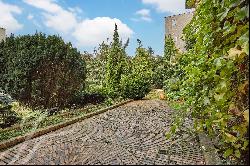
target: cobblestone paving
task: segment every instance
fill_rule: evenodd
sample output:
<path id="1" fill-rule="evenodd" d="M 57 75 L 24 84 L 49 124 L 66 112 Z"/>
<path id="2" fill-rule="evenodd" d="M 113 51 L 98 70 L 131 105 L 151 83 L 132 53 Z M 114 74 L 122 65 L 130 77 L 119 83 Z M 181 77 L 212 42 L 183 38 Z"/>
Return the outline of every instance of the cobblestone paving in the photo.
<path id="1" fill-rule="evenodd" d="M 169 130 L 171 122 L 170 116 L 172 112 L 167 106 L 164 101 L 156 100 L 142 100 L 126 104 L 115 109 L 110 110 L 104 113 L 66 127 L 31 140 L 26 141 L 0 153 L 0 164 L 62 164 L 68 164 L 72 165 L 79 164 L 103 165 L 112 164 L 127 164 L 165 165 L 178 164 L 204 164 L 204 159 L 198 142 L 195 137 L 185 134 L 178 138 L 167 140 L 164 133 Z"/>

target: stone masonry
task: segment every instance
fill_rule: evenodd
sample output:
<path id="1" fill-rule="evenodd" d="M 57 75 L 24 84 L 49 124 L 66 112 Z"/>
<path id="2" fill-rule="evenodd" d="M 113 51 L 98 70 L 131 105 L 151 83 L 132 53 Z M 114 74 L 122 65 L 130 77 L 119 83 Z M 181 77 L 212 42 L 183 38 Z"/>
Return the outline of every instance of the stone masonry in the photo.
<path id="1" fill-rule="evenodd" d="M 188 12 L 190 13 L 187 13 L 165 17 L 165 33 L 166 35 L 170 35 L 173 39 L 177 48 L 181 51 L 184 52 L 185 50 L 185 42 L 181 39 L 182 33 L 182 32 L 184 28 L 191 20 L 193 16 L 193 12 Z"/>
<path id="2" fill-rule="evenodd" d="M 1 41 L 6 39 L 6 30 L 5 29 L 0 27 L 0 43 Z"/>

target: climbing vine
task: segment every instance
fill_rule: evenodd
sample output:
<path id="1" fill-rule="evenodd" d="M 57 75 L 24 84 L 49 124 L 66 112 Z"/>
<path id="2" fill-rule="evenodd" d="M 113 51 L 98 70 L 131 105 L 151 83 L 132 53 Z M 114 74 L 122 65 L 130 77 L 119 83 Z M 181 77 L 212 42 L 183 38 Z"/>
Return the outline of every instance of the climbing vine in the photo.
<path id="1" fill-rule="evenodd" d="M 222 153 L 224 158 L 229 158 L 234 160 L 243 158 L 248 149 L 249 108 L 248 104 L 249 100 L 249 94 L 248 90 L 249 82 L 249 76 L 248 72 L 249 66 L 249 21 L 249 2 L 245 0 L 201 0 L 197 5 L 194 16 L 190 23 L 186 26 L 183 32 L 188 51 L 179 58 L 177 64 L 178 70 L 173 73 L 170 79 L 175 79 L 179 80 L 174 90 L 167 92 L 167 95 L 174 96 L 176 100 L 182 98 L 188 106 L 186 110 L 183 110 L 182 115 L 192 115 L 195 121 L 194 128 L 198 131 L 202 131 L 207 133 L 214 139 L 218 140 L 217 146 Z M 172 134 L 176 131 L 177 126 L 180 126 L 181 116 L 172 127 Z M 183 73 L 181 77 L 175 72 Z"/>

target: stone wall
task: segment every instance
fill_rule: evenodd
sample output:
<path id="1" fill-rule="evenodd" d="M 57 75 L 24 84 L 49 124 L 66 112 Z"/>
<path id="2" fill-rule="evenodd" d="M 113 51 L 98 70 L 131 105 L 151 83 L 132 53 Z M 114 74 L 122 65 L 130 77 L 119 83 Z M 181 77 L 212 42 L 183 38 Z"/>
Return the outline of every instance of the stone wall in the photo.
<path id="1" fill-rule="evenodd" d="M 193 12 L 189 12 L 191 13 L 187 13 L 165 17 L 165 34 L 167 35 L 171 35 L 175 42 L 176 47 L 181 51 L 184 52 L 185 50 L 185 42 L 181 39 L 182 33 L 182 32 L 184 28 L 191 20 L 193 16 Z"/>
<path id="2" fill-rule="evenodd" d="M 1 41 L 6 39 L 6 30 L 4 28 L 0 28 L 0 43 Z"/>

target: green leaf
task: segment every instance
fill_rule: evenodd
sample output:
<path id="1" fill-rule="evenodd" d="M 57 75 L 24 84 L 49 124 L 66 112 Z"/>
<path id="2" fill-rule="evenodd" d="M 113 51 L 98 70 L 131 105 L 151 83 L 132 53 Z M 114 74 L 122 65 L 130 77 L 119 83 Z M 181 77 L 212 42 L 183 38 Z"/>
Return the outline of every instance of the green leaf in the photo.
<path id="1" fill-rule="evenodd" d="M 238 39 L 241 44 L 246 43 L 250 42 L 249 41 L 249 31 L 245 31 L 247 32 L 245 33 L 241 36 L 240 37 L 239 39 Z"/>
<path id="2" fill-rule="evenodd" d="M 236 137 L 228 133 L 225 133 L 226 137 L 226 141 L 231 142 L 235 143 L 234 142 L 236 141 Z"/>
<path id="3" fill-rule="evenodd" d="M 238 22 L 238 20 L 242 20 L 246 18 L 248 13 L 248 10 L 247 12 L 246 7 L 244 7 L 239 11 L 237 12 L 235 16 L 237 20 Z"/>
<path id="4" fill-rule="evenodd" d="M 243 50 L 248 56 L 249 54 L 249 43 L 247 42 L 245 42 L 243 46 Z"/>
<path id="5" fill-rule="evenodd" d="M 215 94 L 214 97 L 216 101 L 218 101 L 222 100 L 225 94 L 226 93 L 223 93 L 219 94 Z"/>
<path id="6" fill-rule="evenodd" d="M 208 97 L 205 97 L 204 100 L 204 105 L 209 105 L 210 103 L 210 101 Z"/>
<path id="7" fill-rule="evenodd" d="M 247 140 L 245 140 L 243 145 L 242 149 L 245 150 L 249 143 L 249 141 Z"/>
<path id="8" fill-rule="evenodd" d="M 233 149 L 230 149 L 230 148 L 226 150 L 223 155 L 224 157 L 225 158 L 226 158 L 232 154 L 233 153 Z"/>
<path id="9" fill-rule="evenodd" d="M 235 152 L 235 156 L 238 158 L 240 158 L 241 154 L 239 150 L 237 149 Z"/>
<path id="10" fill-rule="evenodd" d="M 227 15 L 229 11 L 229 8 L 225 8 L 227 9 L 223 12 L 217 15 L 219 18 L 221 22 L 224 18 L 226 18 Z"/>

